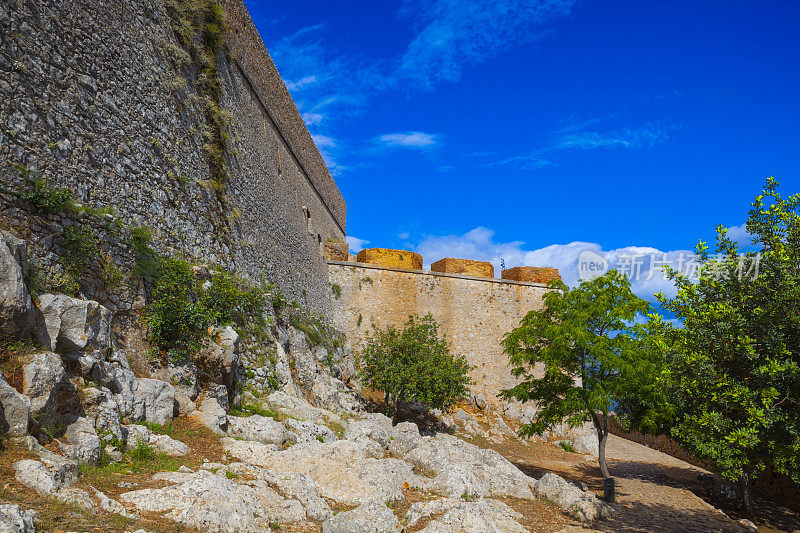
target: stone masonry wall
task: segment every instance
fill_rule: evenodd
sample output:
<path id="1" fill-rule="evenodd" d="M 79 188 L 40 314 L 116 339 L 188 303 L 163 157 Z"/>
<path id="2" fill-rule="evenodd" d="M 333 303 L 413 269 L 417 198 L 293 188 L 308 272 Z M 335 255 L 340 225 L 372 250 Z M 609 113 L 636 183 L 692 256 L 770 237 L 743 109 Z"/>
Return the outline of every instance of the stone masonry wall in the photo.
<path id="1" fill-rule="evenodd" d="M 125 224 L 151 226 L 158 245 L 202 262 L 217 263 L 254 280 L 263 277 L 278 284 L 288 297 L 316 312 L 330 317 L 331 309 L 326 267 L 321 251 L 327 238 L 344 239 L 346 205 L 310 137 L 248 15 L 241 0 L 222 1 L 229 26 L 227 51 L 218 57 L 222 91 L 222 107 L 230 113 L 232 142 L 226 158 L 229 174 L 223 203 L 210 188 L 211 173 L 202 149 L 204 120 L 190 74 L 169 55 L 170 47 L 179 47 L 163 0 L 133 0 L 119 3 L 100 0 L 0 0 L 0 187 L 10 190 L 23 184 L 17 164 L 71 190 L 79 202 L 96 207 L 111 207 Z M 0 227 L 19 234 L 39 231 L 8 194 L 0 195 Z M 34 257 L 48 257 L 53 235 L 41 234 L 35 243 Z"/>
<path id="2" fill-rule="evenodd" d="M 334 300 L 334 321 L 336 328 L 344 332 L 356 352 L 374 324 L 383 327 L 389 324 L 402 325 L 411 314 L 432 314 L 449 340 L 453 353 L 463 354 L 475 368 L 472 374 L 475 383 L 472 388 L 474 393 L 482 392 L 490 403 L 499 404 L 497 393 L 518 383 L 508 369 L 508 357 L 502 353 L 500 344 L 504 335 L 516 326 L 529 311 L 541 308 L 543 297 L 547 290 L 545 285 L 463 275 L 384 267 L 367 264 L 329 261 L 328 266 L 331 284 L 337 284 L 341 289 L 341 296 Z"/>

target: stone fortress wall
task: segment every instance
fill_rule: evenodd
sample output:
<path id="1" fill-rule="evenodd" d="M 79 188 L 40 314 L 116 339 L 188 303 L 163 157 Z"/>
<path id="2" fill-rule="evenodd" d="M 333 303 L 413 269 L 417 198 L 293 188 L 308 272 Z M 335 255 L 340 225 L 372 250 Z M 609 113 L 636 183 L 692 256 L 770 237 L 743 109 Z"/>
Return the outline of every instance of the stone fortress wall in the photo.
<path id="1" fill-rule="evenodd" d="M 341 295 L 334 294 L 334 321 L 337 328 L 344 332 L 357 352 L 374 324 L 383 327 L 390 324 L 402 326 L 411 314 L 432 314 L 449 340 L 453 353 L 465 355 L 473 367 L 473 394 L 482 393 L 489 403 L 500 404 L 497 393 L 518 383 L 508 368 L 508 358 L 503 352 L 500 344 L 504 335 L 516 326 L 529 311 L 541 308 L 544 296 L 548 290 L 546 283 L 559 276 L 557 270 L 548 268 L 520 267 L 504 271 L 504 279 L 493 278 L 493 265 L 485 262 L 448 258 L 433 263 L 431 271 L 421 271 L 422 257 L 412 252 L 380 249 L 362 250 L 353 261 L 335 260 L 342 257 L 342 251 L 332 244 L 328 249 L 330 282 Z"/>
<path id="2" fill-rule="evenodd" d="M 98 0 L 0 0 L 0 185 L 7 190 L 23 184 L 18 165 L 71 190 L 78 201 L 97 208 L 111 207 L 124 224 L 151 226 L 158 245 L 198 260 L 222 265 L 255 281 L 262 276 L 278 285 L 288 297 L 329 318 L 332 311 L 323 250 L 327 239 L 343 240 L 346 228 L 346 204 L 311 138 L 241 0 L 221 0 L 228 26 L 227 49 L 218 56 L 223 108 L 230 113 L 231 143 L 225 159 L 229 174 L 222 203 L 209 185 L 213 177 L 203 150 L 202 130 L 206 122 L 194 93 L 194 81 L 169 53 L 179 46 L 164 0 L 105 2 Z M 0 226 L 33 241 L 34 260 L 56 262 L 58 228 L 36 225 L 10 194 L 0 194 Z"/>

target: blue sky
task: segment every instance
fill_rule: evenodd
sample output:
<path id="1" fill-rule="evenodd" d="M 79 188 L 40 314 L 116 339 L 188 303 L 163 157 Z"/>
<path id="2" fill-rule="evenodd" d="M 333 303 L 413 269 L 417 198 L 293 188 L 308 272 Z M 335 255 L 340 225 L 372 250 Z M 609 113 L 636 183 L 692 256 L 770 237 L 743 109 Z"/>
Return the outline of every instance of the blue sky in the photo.
<path id="1" fill-rule="evenodd" d="M 642 253 L 645 271 L 656 253 L 666 252 L 671 259 L 693 248 L 699 238 L 712 239 L 714 225 L 739 226 L 745 222 L 749 205 L 769 174 L 781 180 L 783 193 L 800 193 L 800 1 L 735 1 L 421 0 L 370 2 L 262 2 L 246 0 L 251 15 L 348 204 L 348 232 L 353 250 L 373 246 L 410 249 L 423 253 L 426 265 L 448 255 L 515 265 L 558 266 L 567 282 L 577 281 L 577 256 L 584 249 L 600 252 L 613 267 L 627 254 Z M 644 297 L 669 286 L 657 276 L 633 283 Z M 746 241 L 745 232 L 735 227 L 734 235 Z"/>

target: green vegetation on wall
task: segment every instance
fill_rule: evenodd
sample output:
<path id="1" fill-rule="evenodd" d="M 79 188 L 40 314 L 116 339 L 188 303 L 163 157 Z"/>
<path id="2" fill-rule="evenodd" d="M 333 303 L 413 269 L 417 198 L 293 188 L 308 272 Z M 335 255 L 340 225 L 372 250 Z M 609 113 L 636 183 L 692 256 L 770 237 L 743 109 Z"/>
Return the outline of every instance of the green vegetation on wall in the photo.
<path id="1" fill-rule="evenodd" d="M 219 200 L 224 200 L 223 190 L 227 177 L 225 157 L 230 139 L 229 126 L 230 116 L 221 106 L 222 88 L 218 63 L 220 55 L 225 45 L 226 31 L 223 9 L 213 0 L 167 0 L 167 9 L 172 21 L 172 27 L 185 53 L 173 51 L 170 55 L 178 67 L 192 67 L 195 80 L 195 89 L 199 99 L 199 105 L 206 122 L 202 130 L 203 150 L 208 160 L 212 177 L 211 187 L 216 193 Z"/>

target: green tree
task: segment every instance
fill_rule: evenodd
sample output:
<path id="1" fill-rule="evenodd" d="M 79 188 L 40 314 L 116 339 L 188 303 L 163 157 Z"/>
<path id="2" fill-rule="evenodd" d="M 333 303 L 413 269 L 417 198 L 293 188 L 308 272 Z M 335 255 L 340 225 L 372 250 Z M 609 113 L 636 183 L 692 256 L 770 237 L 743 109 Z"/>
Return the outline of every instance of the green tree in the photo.
<path id="1" fill-rule="evenodd" d="M 672 311 L 684 324 L 670 333 L 672 348 L 666 355 L 670 373 L 663 386 L 672 390 L 675 417 L 671 432 L 687 449 L 698 456 L 713 460 L 725 478 L 740 482 L 744 510 L 752 516 L 751 483 L 768 465 L 800 482 L 800 371 L 797 366 L 800 338 L 800 194 L 782 199 L 776 179 L 770 178 L 760 196 L 753 203 L 746 226 L 755 250 L 740 255 L 738 244 L 729 237 L 724 227 L 717 227 L 716 255 L 711 255 L 708 246 L 702 242 L 697 247 L 699 270 L 697 279 L 691 279 L 676 270 L 667 270 L 679 290 L 674 298 L 659 297 L 665 308 Z"/>
<path id="2" fill-rule="evenodd" d="M 522 433 L 529 435 L 539 434 L 563 422 L 574 428 L 589 420 L 593 423 L 599 442 L 599 465 L 604 478 L 611 478 L 605 459 L 605 450 L 609 429 L 609 415 L 616 402 L 630 395 L 631 384 L 646 381 L 645 375 L 650 369 L 648 348 L 643 328 L 632 324 L 636 318 L 651 311 L 649 304 L 632 293 L 629 281 L 614 270 L 572 289 L 561 282 L 552 283 L 553 290 L 546 294 L 543 309 L 529 312 L 519 326 L 506 335 L 503 341 L 504 352 L 510 356 L 513 374 L 523 380 L 520 384 L 501 393 L 504 398 L 535 402 L 541 408 L 536 421 L 522 427 Z"/>
<path id="3" fill-rule="evenodd" d="M 446 338 L 439 336 L 437 321 L 429 314 L 423 317 L 411 316 L 401 330 L 391 325 L 383 329 L 373 325 L 373 334 L 368 337 L 365 347 L 359 357 L 359 372 L 365 385 L 375 390 L 383 392 L 386 411 L 396 419 L 398 404 L 413 400 L 432 408 L 449 410 L 457 399 L 466 395 L 470 381 L 468 374 L 471 368 L 464 356 L 451 354 Z"/>

